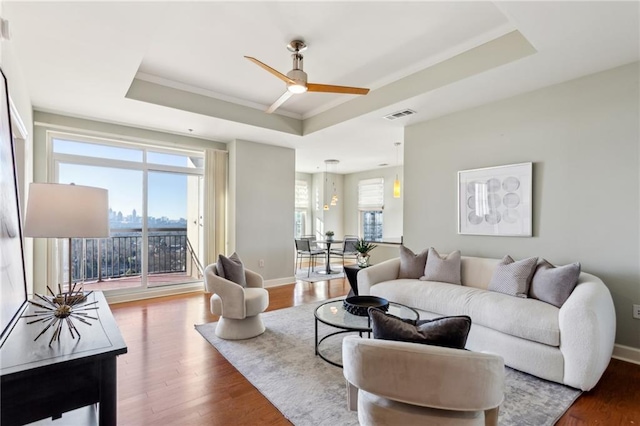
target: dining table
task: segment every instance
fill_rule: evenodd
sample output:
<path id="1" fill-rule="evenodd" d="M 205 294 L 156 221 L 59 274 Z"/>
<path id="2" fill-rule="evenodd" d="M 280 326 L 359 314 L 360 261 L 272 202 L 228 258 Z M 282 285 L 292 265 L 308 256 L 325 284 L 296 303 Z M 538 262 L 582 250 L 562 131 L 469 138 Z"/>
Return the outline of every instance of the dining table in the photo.
<path id="1" fill-rule="evenodd" d="M 344 242 L 343 240 L 329 239 L 324 240 L 317 240 L 316 243 L 326 245 L 326 266 L 324 270 L 320 270 L 316 273 L 321 274 L 325 274 L 327 275 L 336 274 L 341 271 L 331 270 L 330 259 L 330 255 L 331 245 L 336 243 L 340 244 Z"/>

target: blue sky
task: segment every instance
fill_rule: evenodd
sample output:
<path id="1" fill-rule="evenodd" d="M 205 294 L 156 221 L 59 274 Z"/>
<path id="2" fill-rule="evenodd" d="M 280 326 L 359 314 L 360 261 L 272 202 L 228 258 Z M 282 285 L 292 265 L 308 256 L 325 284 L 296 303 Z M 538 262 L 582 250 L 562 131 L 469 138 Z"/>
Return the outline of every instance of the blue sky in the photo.
<path id="1" fill-rule="evenodd" d="M 139 170 L 118 169 L 114 168 L 61 163 L 59 169 L 59 182 L 98 187 L 107 189 L 109 193 L 109 206 L 116 212 L 121 211 L 125 216 L 130 214 L 134 208 L 138 215 L 142 215 L 142 186 L 143 172 Z M 187 176 L 171 173 L 150 171 L 148 186 L 149 195 L 148 210 L 149 216 L 158 217 L 166 216 L 171 219 L 187 218 Z M 55 152 L 129 161 L 142 161 L 142 151 L 101 145 L 86 144 L 67 141 L 54 140 Z M 186 166 L 186 157 L 159 153 L 149 153 L 147 161 L 159 164 Z"/>

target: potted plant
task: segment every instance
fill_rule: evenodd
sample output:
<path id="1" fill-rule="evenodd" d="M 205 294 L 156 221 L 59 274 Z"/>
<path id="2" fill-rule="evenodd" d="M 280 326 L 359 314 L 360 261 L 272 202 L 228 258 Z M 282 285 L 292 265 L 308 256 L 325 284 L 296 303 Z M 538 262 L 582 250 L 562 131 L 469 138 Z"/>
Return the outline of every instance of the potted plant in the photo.
<path id="1" fill-rule="evenodd" d="M 368 242 L 363 239 L 359 239 L 355 245 L 355 249 L 358 253 L 357 258 L 357 262 L 358 266 L 363 267 L 369 267 L 369 259 L 370 257 L 369 252 L 378 246 L 374 244 L 369 242 Z"/>
<path id="2" fill-rule="evenodd" d="M 333 241 L 334 237 L 334 231 L 330 231 L 330 230 L 325 232 L 326 240 L 329 241 Z"/>

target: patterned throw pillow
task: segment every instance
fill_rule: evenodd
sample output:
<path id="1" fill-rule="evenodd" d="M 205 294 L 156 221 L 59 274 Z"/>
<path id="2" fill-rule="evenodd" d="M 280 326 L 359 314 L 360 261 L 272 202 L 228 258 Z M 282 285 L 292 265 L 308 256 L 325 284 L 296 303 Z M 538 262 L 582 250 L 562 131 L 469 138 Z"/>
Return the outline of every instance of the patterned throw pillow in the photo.
<path id="1" fill-rule="evenodd" d="M 368 312 L 371 320 L 373 336 L 377 339 L 401 341 L 460 349 L 464 349 L 471 326 L 471 318 L 467 316 L 459 316 L 443 317 L 430 320 L 415 320 L 403 319 L 374 308 L 369 308 Z"/>
<path id="2" fill-rule="evenodd" d="M 538 259 L 537 257 L 533 257 L 521 260 L 516 262 L 507 254 L 497 266 L 494 272 L 488 288 L 491 291 L 499 292 L 514 296 L 525 298 L 527 297 L 532 276 L 535 270 Z"/>
<path id="3" fill-rule="evenodd" d="M 433 247 L 429 248 L 424 274 L 419 280 L 434 281 L 461 285 L 461 254 L 459 250 L 450 253 L 445 257 L 443 259 Z"/>
<path id="4" fill-rule="evenodd" d="M 561 307 L 571 294 L 577 284 L 581 269 L 581 265 L 579 262 L 557 267 L 553 265 L 543 258 L 538 265 L 533 276 L 529 293 L 530 298 L 537 299 L 553 305 L 557 307 Z"/>
<path id="5" fill-rule="evenodd" d="M 246 287 L 246 281 L 243 263 L 235 252 L 228 258 L 221 254 L 218 257 L 218 261 L 216 266 L 219 276 L 242 286 L 242 287 Z"/>
<path id="6" fill-rule="evenodd" d="M 400 269 L 398 278 L 407 278 L 418 279 L 423 275 L 427 259 L 428 251 L 426 250 L 417 255 L 415 254 L 409 249 L 402 245 L 400 245 Z"/>

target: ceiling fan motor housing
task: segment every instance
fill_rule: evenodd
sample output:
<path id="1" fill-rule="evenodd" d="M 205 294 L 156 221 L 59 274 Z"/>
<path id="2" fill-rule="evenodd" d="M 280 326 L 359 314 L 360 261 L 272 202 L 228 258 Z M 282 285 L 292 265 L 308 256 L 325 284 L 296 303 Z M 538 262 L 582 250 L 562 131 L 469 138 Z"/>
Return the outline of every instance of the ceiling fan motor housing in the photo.
<path id="1" fill-rule="evenodd" d="M 301 85 L 306 85 L 307 81 L 307 73 L 300 69 L 293 69 L 287 73 L 287 77 L 288 77 L 293 80 L 297 83 Z"/>

